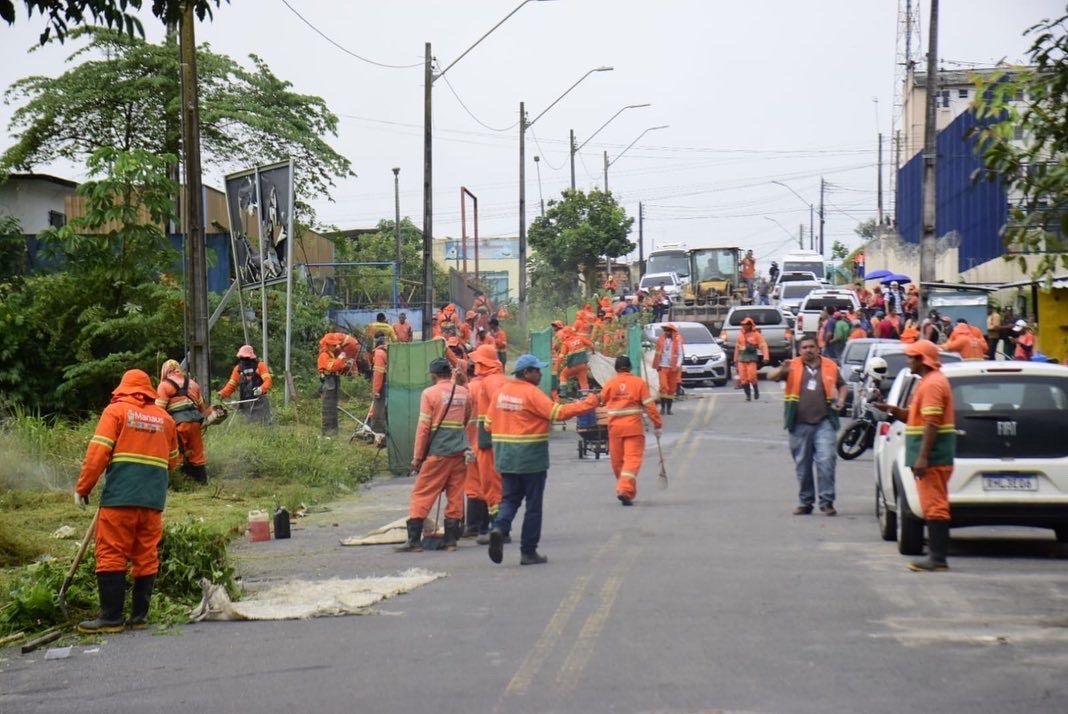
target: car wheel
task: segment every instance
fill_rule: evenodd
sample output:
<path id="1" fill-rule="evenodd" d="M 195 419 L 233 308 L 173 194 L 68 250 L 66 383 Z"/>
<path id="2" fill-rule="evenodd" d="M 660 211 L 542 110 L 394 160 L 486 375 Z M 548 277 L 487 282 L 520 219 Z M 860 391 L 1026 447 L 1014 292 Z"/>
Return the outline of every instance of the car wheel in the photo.
<path id="1" fill-rule="evenodd" d="M 897 517 L 898 523 L 897 534 L 898 552 L 904 555 L 921 555 L 923 551 L 924 529 L 924 522 L 915 516 L 910 510 L 903 489 L 899 488 L 897 498 Z"/>
<path id="2" fill-rule="evenodd" d="M 1068 543 L 1068 524 L 1063 526 L 1054 527 L 1056 539 L 1059 543 Z"/>
<path id="3" fill-rule="evenodd" d="M 880 534 L 884 541 L 895 541 L 897 537 L 897 514 L 889 509 L 880 483 L 876 483 L 875 490 L 875 507 L 879 528 Z"/>

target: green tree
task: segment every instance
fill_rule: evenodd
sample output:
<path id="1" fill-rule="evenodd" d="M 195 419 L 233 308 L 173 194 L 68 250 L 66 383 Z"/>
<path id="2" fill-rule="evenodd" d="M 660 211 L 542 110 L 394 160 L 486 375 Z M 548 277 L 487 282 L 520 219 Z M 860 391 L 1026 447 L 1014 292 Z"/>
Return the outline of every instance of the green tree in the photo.
<path id="1" fill-rule="evenodd" d="M 855 234 L 866 241 L 874 239 L 877 235 L 878 222 L 874 217 L 857 225 L 854 229 Z"/>
<path id="2" fill-rule="evenodd" d="M 353 266 L 336 269 L 337 297 L 342 304 L 384 306 L 392 303 L 392 273 L 389 267 Z M 373 233 L 364 234 L 353 240 L 346 240 L 334 235 L 336 260 L 340 262 L 391 263 L 396 261 L 396 243 L 395 220 L 384 219 L 379 221 Z M 421 306 L 423 299 L 423 233 L 409 218 L 405 217 L 401 222 L 402 263 L 399 276 L 399 296 L 403 306 Z M 440 265 L 436 265 L 434 271 L 434 293 L 439 296 L 447 295 L 448 287 L 447 270 Z"/>
<path id="3" fill-rule="evenodd" d="M 1023 269 L 1027 269 L 1026 256 L 1020 252 L 1041 254 L 1033 270 L 1035 277 L 1052 276 L 1060 265 L 1068 266 L 1068 137 L 1068 14 L 1055 19 L 1046 19 L 1026 31 L 1035 36 L 1029 52 L 1031 66 L 1009 69 L 977 82 L 975 109 L 978 121 L 974 134 L 984 167 L 976 172 L 973 178 L 1004 182 L 1008 190 L 1021 197 L 1010 210 L 1010 219 L 1003 231 L 1004 242 L 1013 249 L 1007 260 L 1017 260 Z M 1017 134 L 1025 137 L 1023 142 L 1015 141 Z"/>
<path id="4" fill-rule="evenodd" d="M 58 77 L 29 76 L 14 83 L 5 93 L 5 102 L 22 105 L 13 113 L 9 128 L 18 140 L 0 156 L 0 171 L 25 170 L 60 159 L 81 163 L 99 147 L 180 155 L 180 71 L 177 47 L 173 44 L 152 44 L 115 31 L 83 28 L 71 32 L 71 38 L 86 39 L 86 46 L 67 57 L 70 68 Z M 322 137 L 336 134 L 338 120 L 321 98 L 292 92 L 292 84 L 275 76 L 260 58 L 251 55 L 251 70 L 203 45 L 197 51 L 203 163 L 234 170 L 293 157 L 298 197 L 327 196 L 335 177 L 353 175 L 349 161 L 333 149 Z"/>
<path id="5" fill-rule="evenodd" d="M 89 21 L 119 30 L 123 30 L 130 35 L 144 36 L 143 27 L 138 17 L 127 9 L 138 10 L 142 7 L 142 0 L 22 0 L 29 18 L 36 11 L 48 20 L 39 40 L 42 45 L 48 42 L 53 36 L 61 42 L 71 33 L 70 25 L 84 25 Z M 190 0 L 152 0 L 152 13 L 165 23 L 178 21 Z M 194 13 L 201 21 L 212 16 L 212 7 L 219 7 L 222 0 L 192 0 Z M 0 18 L 12 25 L 15 20 L 15 0 L 0 0 Z"/>
<path id="6" fill-rule="evenodd" d="M 594 189 L 588 194 L 581 191 L 563 191 L 561 200 L 550 200 L 545 215 L 534 219 L 528 231 L 528 243 L 535 256 L 532 278 L 532 288 L 543 281 L 551 285 L 553 290 L 566 290 L 573 292 L 577 287 L 579 273 L 584 277 L 587 292 L 596 288 L 597 263 L 629 253 L 637 246 L 627 238 L 634 220 L 626 216 L 624 209 L 617 204 L 612 194 Z"/>
<path id="7" fill-rule="evenodd" d="M 839 240 L 835 240 L 832 246 L 831 256 L 832 260 L 843 260 L 848 256 L 850 252 L 847 246 Z"/>

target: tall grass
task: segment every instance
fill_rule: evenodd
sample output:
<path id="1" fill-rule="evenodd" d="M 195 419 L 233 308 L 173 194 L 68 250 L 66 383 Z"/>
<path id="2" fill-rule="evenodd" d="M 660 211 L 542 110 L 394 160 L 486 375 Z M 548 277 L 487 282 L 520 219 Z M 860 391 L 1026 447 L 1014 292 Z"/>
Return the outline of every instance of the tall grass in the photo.
<path id="1" fill-rule="evenodd" d="M 0 490 L 52 491 L 70 489 L 76 480 L 86 445 L 95 426 L 94 422 L 74 426 L 59 418 L 31 413 L 17 405 L 11 412 L 0 418 L 0 453 L 5 455 L 0 461 Z"/>

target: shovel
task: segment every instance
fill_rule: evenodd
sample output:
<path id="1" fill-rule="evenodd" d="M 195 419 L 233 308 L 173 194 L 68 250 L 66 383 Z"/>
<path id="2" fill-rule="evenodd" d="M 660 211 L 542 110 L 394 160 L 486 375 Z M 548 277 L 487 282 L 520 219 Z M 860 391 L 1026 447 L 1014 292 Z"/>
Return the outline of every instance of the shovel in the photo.
<path id="1" fill-rule="evenodd" d="M 66 594 L 72 582 L 78 568 L 87 550 L 90 541 L 93 537 L 99 516 L 99 508 L 95 513 L 76 554 L 75 558 L 59 590 L 58 597 L 58 602 L 64 618 L 69 618 L 66 602 Z"/>
<path id="2" fill-rule="evenodd" d="M 657 484 L 659 489 L 663 490 L 668 487 L 668 480 L 664 458 L 659 436 L 655 436 L 658 450 L 660 470 L 659 471 Z"/>

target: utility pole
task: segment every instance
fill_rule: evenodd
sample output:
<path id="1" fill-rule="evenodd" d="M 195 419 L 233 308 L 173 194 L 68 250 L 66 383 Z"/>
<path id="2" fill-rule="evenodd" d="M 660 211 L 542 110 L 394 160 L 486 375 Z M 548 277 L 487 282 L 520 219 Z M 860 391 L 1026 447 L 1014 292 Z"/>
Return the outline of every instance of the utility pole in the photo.
<path id="1" fill-rule="evenodd" d="M 571 190 L 572 192 L 576 190 L 575 161 L 576 148 L 574 131 L 573 129 L 569 131 L 569 142 L 570 166 Z"/>
<path id="2" fill-rule="evenodd" d="M 527 128 L 527 123 L 525 111 L 525 102 L 521 101 L 519 109 L 519 245 L 518 301 L 519 305 L 518 311 L 520 340 L 528 341 L 527 322 L 528 315 L 526 293 L 527 261 L 525 187 L 525 132 Z"/>
<path id="3" fill-rule="evenodd" d="M 202 195 L 196 51 L 194 31 L 195 23 L 192 3 L 184 7 L 180 33 L 183 152 L 185 173 L 185 198 L 184 213 L 186 276 L 189 299 L 185 308 L 187 324 L 191 326 L 191 339 L 187 347 L 189 358 L 189 373 L 201 385 L 210 385 L 210 356 L 207 284 L 207 266 Z M 210 403 L 211 389 L 206 389 L 205 400 Z"/>
<path id="4" fill-rule="evenodd" d="M 431 43 L 427 42 L 425 46 L 424 75 L 424 152 L 423 211 L 424 215 L 423 226 L 423 276 L 424 298 L 422 322 L 422 335 L 425 341 L 429 336 L 433 320 L 433 266 L 432 245 L 433 235 L 432 202 L 432 90 L 433 79 Z"/>
<path id="5" fill-rule="evenodd" d="M 395 239 L 396 247 L 396 273 L 399 280 L 402 264 L 402 245 L 400 223 L 399 190 L 399 178 L 400 166 L 391 168 L 395 178 Z"/>
<path id="6" fill-rule="evenodd" d="M 799 249 L 804 251 L 804 227 L 803 223 L 799 225 Z"/>
<path id="7" fill-rule="evenodd" d="M 883 222 L 883 136 L 881 132 L 878 134 L 877 169 L 877 229 L 874 236 L 878 237 L 881 234 Z"/>
<path id="8" fill-rule="evenodd" d="M 639 265 L 640 269 L 644 267 L 644 251 L 643 228 L 644 217 L 643 204 L 639 201 L 639 239 L 638 243 L 639 253 Z"/>
<path id="9" fill-rule="evenodd" d="M 937 141 L 935 97 L 937 90 L 937 58 L 938 0 L 930 0 L 930 23 L 927 62 L 926 102 L 923 186 L 923 204 L 922 213 L 923 233 L 920 246 L 921 315 L 927 313 L 927 294 L 922 289 L 923 283 L 935 281 L 935 263 L 937 239 L 936 180 L 936 163 Z"/>
<path id="10" fill-rule="evenodd" d="M 819 230 L 819 252 L 821 256 L 824 256 L 824 240 L 825 218 L 825 181 L 821 176 L 820 189 Z"/>

